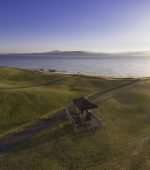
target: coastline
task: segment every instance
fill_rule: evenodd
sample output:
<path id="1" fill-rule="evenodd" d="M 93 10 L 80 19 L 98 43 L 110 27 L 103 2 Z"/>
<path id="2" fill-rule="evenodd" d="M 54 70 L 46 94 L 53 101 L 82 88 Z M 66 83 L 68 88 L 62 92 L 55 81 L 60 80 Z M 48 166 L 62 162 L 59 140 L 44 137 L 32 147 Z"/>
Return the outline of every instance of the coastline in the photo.
<path id="1" fill-rule="evenodd" d="M 98 78 L 111 79 L 145 79 L 150 78 L 150 77 L 148 77 L 144 76 L 146 77 L 142 76 L 144 77 L 136 76 L 130 76 L 132 77 L 128 76 L 129 77 L 123 76 L 113 76 L 109 75 L 111 76 L 104 75 L 100 75 L 88 74 L 77 72 L 71 73 L 73 72 L 62 71 L 58 71 L 56 70 L 55 72 L 51 72 L 47 70 L 42 71 L 40 72 L 50 73 L 63 74 L 75 76 L 80 76 L 89 77 L 93 78 L 92 77 Z"/>
<path id="2" fill-rule="evenodd" d="M 150 78 L 150 77 L 146 76 L 141 76 L 143 77 L 139 76 L 119 76 L 107 75 L 101 74 L 97 75 L 85 73 L 77 72 L 60 71 L 59 70 L 51 69 L 47 69 L 41 68 L 37 69 L 31 68 L 22 67 L 18 67 L 4 66 L 0 65 L 0 67 L 9 68 L 23 69 L 25 70 L 38 71 L 42 73 L 48 73 L 61 74 L 68 75 L 77 76 L 75 75 L 79 76 L 90 77 L 92 78 L 93 77 L 107 79 L 145 79 Z M 49 71 L 50 70 L 52 71 Z"/>

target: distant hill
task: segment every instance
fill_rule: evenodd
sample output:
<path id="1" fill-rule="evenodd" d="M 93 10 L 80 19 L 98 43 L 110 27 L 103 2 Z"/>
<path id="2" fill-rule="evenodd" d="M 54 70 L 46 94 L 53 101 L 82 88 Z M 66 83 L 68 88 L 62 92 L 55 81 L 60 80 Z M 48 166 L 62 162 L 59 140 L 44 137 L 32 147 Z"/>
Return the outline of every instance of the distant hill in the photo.
<path id="1" fill-rule="evenodd" d="M 20 53 L 4 54 L 0 54 L 1 55 L 20 55 L 18 56 L 23 55 L 29 56 L 34 55 L 47 55 L 47 56 L 51 55 L 62 56 L 60 55 L 65 56 L 63 55 L 68 56 L 92 56 L 90 55 L 94 56 L 92 55 L 97 56 L 117 56 L 119 57 L 132 56 L 130 57 L 135 56 L 150 56 L 150 51 L 135 51 L 121 52 L 107 53 L 103 52 L 99 52 L 85 51 L 63 51 L 55 50 L 55 51 L 34 53 Z"/>
<path id="2" fill-rule="evenodd" d="M 26 55 L 26 56 L 30 55 L 28 56 L 33 55 L 45 55 L 49 56 L 47 55 L 51 55 L 62 56 L 60 55 L 65 56 L 63 55 L 68 56 L 83 56 L 94 55 L 98 55 L 98 56 L 102 55 L 106 55 L 106 53 L 98 53 L 94 52 L 82 51 L 64 51 L 54 50 L 56 51 L 44 52 L 39 52 L 35 53 L 37 52 L 33 53 L 18 53 L 4 54 L 0 53 L 0 55 Z"/>
<path id="3" fill-rule="evenodd" d="M 40 54 L 45 55 L 69 55 L 80 56 L 83 55 L 81 56 L 94 55 L 105 55 L 105 53 L 98 53 L 94 52 L 82 51 L 62 51 L 57 50 L 53 51 L 40 53 L 34 53 L 32 54 L 42 55 Z"/>

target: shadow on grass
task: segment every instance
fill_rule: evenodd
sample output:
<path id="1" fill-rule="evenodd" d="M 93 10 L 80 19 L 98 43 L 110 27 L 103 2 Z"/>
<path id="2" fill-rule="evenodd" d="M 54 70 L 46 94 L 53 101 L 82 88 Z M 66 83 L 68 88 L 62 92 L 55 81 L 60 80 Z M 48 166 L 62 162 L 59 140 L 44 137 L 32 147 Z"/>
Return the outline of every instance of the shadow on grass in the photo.
<path id="1" fill-rule="evenodd" d="M 44 129 L 44 130 L 40 132 L 40 135 L 36 134 L 25 140 L 19 144 L 15 145 L 13 148 L 9 149 L 6 151 L 5 152 L 9 153 L 13 153 L 14 151 L 17 152 L 21 152 L 25 150 L 30 149 L 36 148 L 47 143 L 50 143 L 68 134 L 71 134 L 73 131 L 71 126 L 66 124 L 66 125 L 62 126 L 64 127 L 53 129 L 55 130 L 48 129 Z M 46 130 L 46 132 L 44 131 Z"/>

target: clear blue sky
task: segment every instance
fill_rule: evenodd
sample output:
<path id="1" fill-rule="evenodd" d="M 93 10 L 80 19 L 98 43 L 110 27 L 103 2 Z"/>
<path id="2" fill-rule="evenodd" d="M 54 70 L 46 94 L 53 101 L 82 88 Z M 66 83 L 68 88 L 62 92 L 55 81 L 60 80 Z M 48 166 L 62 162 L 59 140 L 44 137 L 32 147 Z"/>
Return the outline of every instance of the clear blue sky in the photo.
<path id="1" fill-rule="evenodd" d="M 57 50 L 55 49 L 64 50 L 78 50 L 101 51 L 111 52 L 113 51 L 150 50 L 150 0 L 0 0 L 0 52 L 35 52 Z"/>

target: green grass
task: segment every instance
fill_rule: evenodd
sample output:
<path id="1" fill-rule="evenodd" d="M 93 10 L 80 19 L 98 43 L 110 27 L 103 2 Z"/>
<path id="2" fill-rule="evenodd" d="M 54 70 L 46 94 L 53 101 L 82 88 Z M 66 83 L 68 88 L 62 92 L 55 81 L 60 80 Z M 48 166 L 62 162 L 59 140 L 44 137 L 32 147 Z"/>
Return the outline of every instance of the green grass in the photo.
<path id="1" fill-rule="evenodd" d="M 7 152 L 0 155 L 0 164 L 2 170 L 8 170 L 12 169 L 19 170 L 38 170 L 68 170 L 70 169 L 75 170 L 79 169 L 96 170 L 150 170 L 150 95 L 150 81 L 144 81 L 132 86 L 128 87 L 98 99 L 94 102 L 98 104 L 98 108 L 95 113 L 102 118 L 104 126 L 98 129 L 94 132 L 87 132 L 75 133 L 72 129 L 67 120 L 65 119 L 54 125 L 45 129 L 38 134 L 33 136 L 22 144 L 18 144 L 15 148 L 10 150 Z M 98 89 L 91 83 L 95 80 L 98 87 L 101 85 L 101 89 L 105 88 L 105 86 L 109 87 L 114 84 L 110 80 L 96 80 L 84 76 L 85 80 L 78 81 L 78 87 L 82 88 L 81 84 L 88 80 L 88 86 L 93 87 L 94 90 Z M 69 81 L 65 80 L 67 85 L 62 84 L 66 90 L 74 85 Z M 105 84 L 103 86 L 97 82 L 101 81 Z M 73 83 L 78 76 L 73 77 Z M 85 94 L 85 92 L 79 90 L 76 95 L 81 91 Z M 84 77 L 78 77 L 81 79 Z M 109 81 L 111 85 L 109 86 Z"/>
<path id="2" fill-rule="evenodd" d="M 37 84 L 40 84 L 45 83 L 52 80 L 59 78 L 60 78 L 64 75 L 57 74 L 45 73 L 45 74 L 41 72 L 37 71 L 28 70 L 16 68 L 2 67 L 0 67 L 0 88 L 12 87 L 33 86 Z"/>
<path id="3" fill-rule="evenodd" d="M 53 111 L 57 109 L 68 105 L 68 104 L 72 99 L 83 95 L 85 96 L 96 91 L 104 90 L 104 89 L 112 87 L 130 81 L 130 79 L 116 79 L 118 80 L 112 79 L 108 79 L 93 77 L 73 75 L 66 79 L 61 80 L 44 86 L 36 86 L 40 84 L 49 82 L 57 79 L 62 78 L 69 75 L 50 73 L 41 73 L 41 72 L 22 69 L 4 67 L 0 67 L 0 135 L 15 128 L 17 128 L 27 123 L 36 121 L 46 114 L 50 115 Z M 18 87 L 27 87 L 29 88 L 16 88 Z M 29 86 L 34 86 L 36 87 L 28 87 Z"/>

